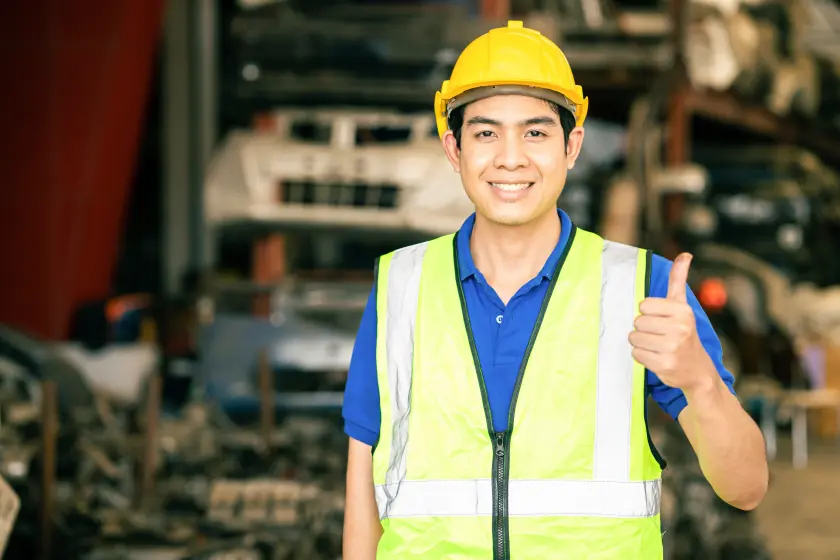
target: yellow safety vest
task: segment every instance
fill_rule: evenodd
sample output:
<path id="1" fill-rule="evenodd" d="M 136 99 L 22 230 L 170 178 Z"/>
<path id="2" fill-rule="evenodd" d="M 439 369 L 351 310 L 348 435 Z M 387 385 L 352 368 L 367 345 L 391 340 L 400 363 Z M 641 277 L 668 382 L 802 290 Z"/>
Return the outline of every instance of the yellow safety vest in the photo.
<path id="1" fill-rule="evenodd" d="M 605 240 L 592 233 L 575 228 L 550 283 L 516 381 L 506 432 L 495 432 L 459 277 L 454 234 L 407 247 L 380 257 L 377 268 L 377 358 L 381 413 L 380 437 L 372 455 L 375 495 L 384 532 L 376 556 L 383 559 L 468 560 L 482 559 L 657 560 L 663 557 L 659 515 L 661 467 L 650 445 L 645 418 L 645 369 L 632 359 L 628 336 L 649 282 L 649 252 Z"/>

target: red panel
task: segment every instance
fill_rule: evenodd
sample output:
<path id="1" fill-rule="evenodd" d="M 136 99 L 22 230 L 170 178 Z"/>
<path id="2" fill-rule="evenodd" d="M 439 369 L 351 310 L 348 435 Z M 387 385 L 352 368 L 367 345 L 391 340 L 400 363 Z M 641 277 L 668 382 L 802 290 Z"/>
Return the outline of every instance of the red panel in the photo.
<path id="1" fill-rule="evenodd" d="M 132 179 L 146 99 L 163 17 L 163 0 L 29 0 L 25 2 L 0 2 L 0 68 L 2 72 L 4 111 L 0 112 L 0 131 L 5 137 L 0 178 L 0 323 L 11 324 L 49 338 L 65 337 L 71 312 L 83 300 L 108 296 L 118 250 L 124 211 Z"/>

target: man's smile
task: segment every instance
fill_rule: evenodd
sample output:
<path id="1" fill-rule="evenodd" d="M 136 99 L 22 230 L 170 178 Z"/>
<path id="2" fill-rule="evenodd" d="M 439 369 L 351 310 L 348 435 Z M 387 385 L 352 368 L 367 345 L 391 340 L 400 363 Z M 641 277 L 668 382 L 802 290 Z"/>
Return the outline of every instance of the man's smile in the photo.
<path id="1" fill-rule="evenodd" d="M 526 189 L 530 187 L 535 183 L 531 182 L 489 182 L 490 185 L 495 188 L 507 192 L 512 192 L 521 191 Z"/>
<path id="2" fill-rule="evenodd" d="M 495 198 L 505 203 L 514 203 L 524 199 L 529 195 L 531 187 L 536 183 L 522 181 L 514 182 L 510 181 L 486 182 L 490 186 Z"/>

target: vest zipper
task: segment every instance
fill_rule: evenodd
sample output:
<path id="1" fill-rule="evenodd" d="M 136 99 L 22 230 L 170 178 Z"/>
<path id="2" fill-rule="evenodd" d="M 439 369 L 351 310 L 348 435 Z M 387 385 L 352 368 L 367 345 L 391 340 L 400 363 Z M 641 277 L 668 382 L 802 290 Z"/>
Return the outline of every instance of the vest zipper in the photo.
<path id="1" fill-rule="evenodd" d="M 493 559 L 500 560 L 506 559 L 506 540 L 507 494 L 506 461 L 507 457 L 505 432 L 495 432 L 494 481 L 494 528 L 496 545 Z"/>
<path id="2" fill-rule="evenodd" d="M 453 251 L 455 276 L 462 314 L 479 384 L 488 432 L 494 449 L 492 495 L 493 501 L 493 524 L 495 536 L 494 560 L 510 560 L 509 547 L 508 504 L 510 437 L 513 427 L 514 415 L 516 403 L 526 367 L 560 272 L 574 240 L 577 228 L 572 227 L 565 249 L 552 275 L 549 286 L 546 292 L 517 376 L 510 406 L 507 430 L 503 432 L 495 432 L 483 373 L 474 338 L 460 276 L 460 267 L 457 248 L 457 235 L 453 235 Z"/>

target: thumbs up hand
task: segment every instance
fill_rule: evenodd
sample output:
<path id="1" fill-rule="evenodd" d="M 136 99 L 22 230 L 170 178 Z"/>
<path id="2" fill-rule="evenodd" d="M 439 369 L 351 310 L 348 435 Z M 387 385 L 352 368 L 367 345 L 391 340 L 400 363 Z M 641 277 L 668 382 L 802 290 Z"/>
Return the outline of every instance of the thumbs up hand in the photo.
<path id="1" fill-rule="evenodd" d="M 694 312 L 687 302 L 686 285 L 692 256 L 686 252 L 677 257 L 670 273 L 668 292 L 665 298 L 646 298 L 640 305 L 640 314 L 634 322 L 635 330 L 629 334 L 633 358 L 655 374 L 664 384 L 688 392 L 700 387 L 709 385 L 715 369 L 697 334 Z"/>

